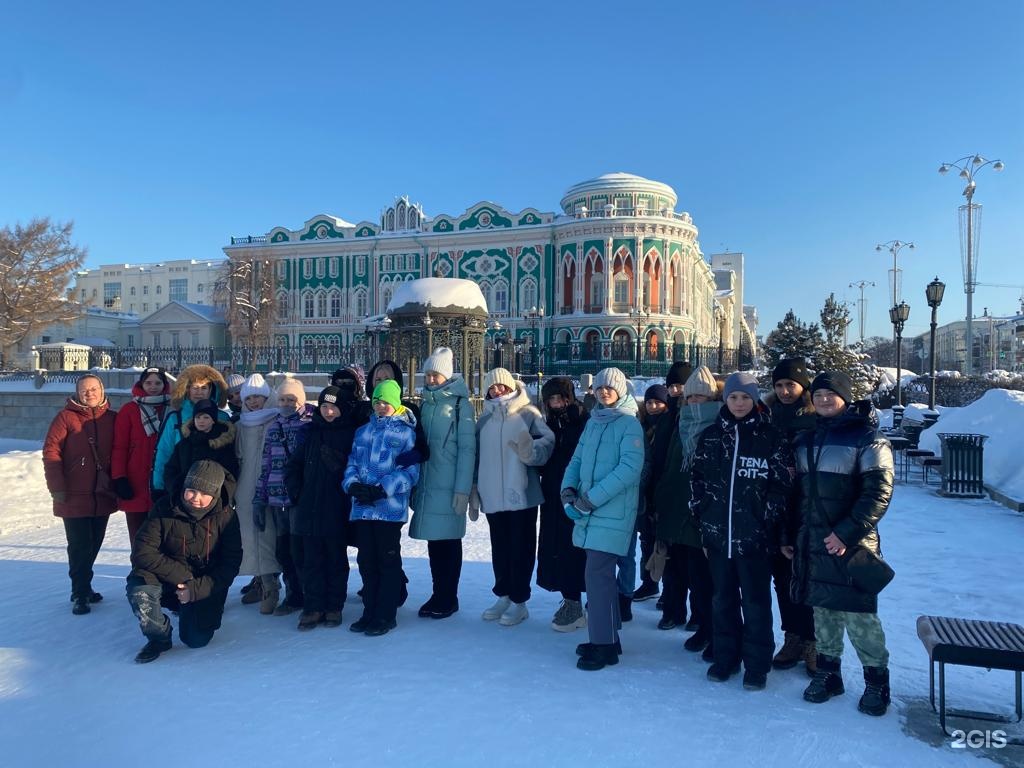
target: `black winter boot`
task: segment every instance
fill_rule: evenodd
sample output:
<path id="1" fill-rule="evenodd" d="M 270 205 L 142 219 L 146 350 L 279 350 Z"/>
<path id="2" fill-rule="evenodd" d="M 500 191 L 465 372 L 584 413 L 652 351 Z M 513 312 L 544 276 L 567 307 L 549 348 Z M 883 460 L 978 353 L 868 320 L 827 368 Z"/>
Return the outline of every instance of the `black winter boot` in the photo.
<path id="1" fill-rule="evenodd" d="M 170 639 L 164 640 L 158 640 L 150 639 L 134 658 L 135 662 L 141 664 L 148 663 L 156 660 L 162 653 L 171 649 L 172 643 Z"/>
<path id="2" fill-rule="evenodd" d="M 865 690 L 858 704 L 859 711 L 872 716 L 881 716 L 885 714 L 890 703 L 889 672 L 887 668 L 879 667 L 864 667 Z"/>
<path id="3" fill-rule="evenodd" d="M 586 671 L 594 671 L 602 669 L 606 666 L 616 665 L 619 661 L 617 652 L 614 644 L 596 644 L 591 647 L 590 652 L 581 656 L 577 662 L 577 668 Z"/>
<path id="4" fill-rule="evenodd" d="M 845 690 L 841 674 L 841 659 L 824 655 L 817 654 L 817 670 L 811 682 L 805 690 L 803 696 L 804 700 L 813 703 L 822 703 L 833 697 L 843 694 Z"/>
<path id="5" fill-rule="evenodd" d="M 622 622 L 628 622 L 632 620 L 632 597 L 620 594 L 619 593 L 618 600 L 619 598 L 620 618 Z"/>
<path id="6" fill-rule="evenodd" d="M 593 649 L 596 647 L 593 643 L 587 642 L 576 645 L 576 654 L 579 656 L 586 656 L 593 653 Z M 621 640 L 616 640 L 613 646 L 618 655 L 622 654 Z"/>

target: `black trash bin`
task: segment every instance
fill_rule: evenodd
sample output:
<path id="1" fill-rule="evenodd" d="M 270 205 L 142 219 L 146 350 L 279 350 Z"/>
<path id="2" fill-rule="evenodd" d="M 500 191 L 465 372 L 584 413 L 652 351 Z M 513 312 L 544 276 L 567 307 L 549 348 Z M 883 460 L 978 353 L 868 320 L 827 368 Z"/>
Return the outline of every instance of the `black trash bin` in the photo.
<path id="1" fill-rule="evenodd" d="M 983 445 L 988 436 L 979 434 L 939 433 L 942 462 L 942 487 L 940 493 L 945 496 L 968 498 L 984 498 L 983 469 Z"/>

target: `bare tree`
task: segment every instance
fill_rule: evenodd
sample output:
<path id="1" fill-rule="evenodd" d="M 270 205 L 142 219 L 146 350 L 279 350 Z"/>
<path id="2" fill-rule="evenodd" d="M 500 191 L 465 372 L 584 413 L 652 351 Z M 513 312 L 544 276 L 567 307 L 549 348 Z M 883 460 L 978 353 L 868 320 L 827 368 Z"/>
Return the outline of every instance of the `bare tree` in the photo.
<path id="1" fill-rule="evenodd" d="M 9 364 L 18 344 L 39 331 L 53 324 L 69 324 L 81 316 L 84 306 L 66 297 L 67 288 L 74 272 L 82 267 L 87 255 L 87 250 L 70 242 L 74 223 L 55 224 L 45 217 L 32 220 L 26 225 L 17 224 L 0 229 L 0 365 Z"/>
<path id="2" fill-rule="evenodd" d="M 273 336 L 275 310 L 273 269 L 269 261 L 251 258 L 238 260 L 228 260 L 224 273 L 217 281 L 214 288 L 214 301 L 224 309 L 227 326 L 232 343 L 243 343 L 254 346 L 271 345 Z"/>

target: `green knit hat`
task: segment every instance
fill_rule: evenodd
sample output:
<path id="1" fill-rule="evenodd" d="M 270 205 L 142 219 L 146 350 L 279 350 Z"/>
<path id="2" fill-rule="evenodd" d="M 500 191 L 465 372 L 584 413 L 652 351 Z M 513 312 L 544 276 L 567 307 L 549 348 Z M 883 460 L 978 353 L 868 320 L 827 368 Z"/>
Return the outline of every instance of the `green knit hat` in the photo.
<path id="1" fill-rule="evenodd" d="M 372 397 L 372 402 L 382 401 L 387 403 L 397 410 L 401 409 L 401 390 L 397 382 L 393 380 L 385 380 L 378 384 L 373 390 Z"/>

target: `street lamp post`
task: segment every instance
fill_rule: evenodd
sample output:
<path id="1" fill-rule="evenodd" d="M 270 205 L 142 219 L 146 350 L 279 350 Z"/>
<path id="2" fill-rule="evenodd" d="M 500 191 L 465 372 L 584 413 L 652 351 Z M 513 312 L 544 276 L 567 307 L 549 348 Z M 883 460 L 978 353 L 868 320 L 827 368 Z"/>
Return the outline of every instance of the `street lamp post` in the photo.
<path id="1" fill-rule="evenodd" d="M 898 267 L 898 256 L 901 250 L 905 248 L 912 250 L 917 246 L 912 242 L 907 242 L 899 240 L 892 240 L 885 243 L 877 244 L 874 249 L 879 252 L 885 250 L 889 251 L 892 256 L 893 261 L 892 276 L 892 306 L 896 307 L 901 300 L 900 292 L 901 284 L 901 276 Z"/>
<path id="2" fill-rule="evenodd" d="M 634 376 L 641 376 L 641 335 L 645 325 L 649 322 L 651 315 L 650 310 L 645 310 L 638 308 L 630 310 L 630 316 L 633 317 L 636 328 L 636 354 Z"/>
<path id="3" fill-rule="evenodd" d="M 860 294 L 858 302 L 858 310 L 859 334 L 861 346 L 863 347 L 865 335 L 865 320 L 866 300 L 864 295 L 865 287 L 868 286 L 875 287 L 875 282 L 866 280 L 860 280 L 849 284 L 849 287 L 854 287 L 859 288 Z"/>
<path id="4" fill-rule="evenodd" d="M 531 364 L 535 375 L 539 370 L 539 364 L 538 353 L 539 345 L 537 335 L 537 324 L 543 321 L 544 313 L 544 308 L 531 307 L 530 309 L 522 314 L 523 319 L 529 321 L 531 330 L 530 342 Z"/>
<path id="5" fill-rule="evenodd" d="M 724 356 L 725 334 L 726 322 L 727 318 L 725 310 L 717 302 L 714 306 L 714 311 L 715 317 L 718 322 L 718 365 L 717 369 L 719 373 L 724 373 Z"/>
<path id="6" fill-rule="evenodd" d="M 965 207 L 966 219 L 966 229 L 964 263 L 964 285 L 966 296 L 965 340 L 966 344 L 965 375 L 971 375 L 973 367 L 973 295 L 976 282 L 976 272 L 974 245 L 973 195 L 976 188 L 974 177 L 978 171 L 990 164 L 995 172 L 1002 171 L 1005 167 L 1001 160 L 988 160 L 976 154 L 963 157 L 951 163 L 943 163 L 938 170 L 943 175 L 953 168 L 960 169 L 959 177 L 965 180 L 967 184 L 962 194 L 967 200 Z"/>
<path id="7" fill-rule="evenodd" d="M 934 280 L 926 286 L 926 300 L 931 309 L 930 332 L 930 375 L 929 398 L 929 410 L 934 411 L 936 403 L 936 344 L 937 310 L 943 299 L 945 284 L 936 276 Z"/>
<path id="8" fill-rule="evenodd" d="M 896 405 L 902 412 L 902 389 L 901 352 L 902 334 L 905 324 L 909 317 L 910 306 L 904 301 L 903 301 L 889 309 L 890 320 L 893 325 L 896 338 L 896 382 L 897 400 Z"/>

